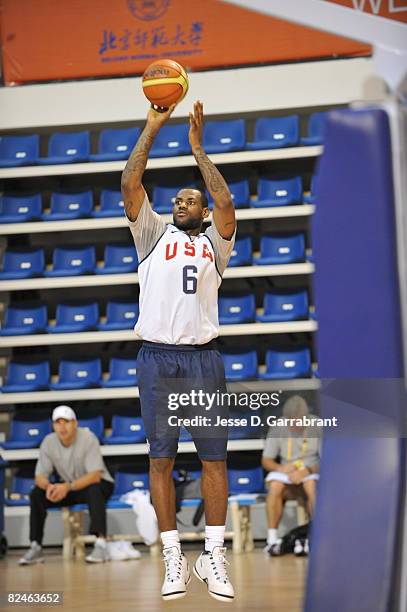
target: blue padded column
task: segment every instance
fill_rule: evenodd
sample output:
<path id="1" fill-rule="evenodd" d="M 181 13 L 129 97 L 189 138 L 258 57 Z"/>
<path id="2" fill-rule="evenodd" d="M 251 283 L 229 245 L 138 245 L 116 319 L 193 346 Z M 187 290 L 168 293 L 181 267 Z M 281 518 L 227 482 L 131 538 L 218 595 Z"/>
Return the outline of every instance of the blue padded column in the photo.
<path id="1" fill-rule="evenodd" d="M 387 612 L 394 578 L 397 539 L 406 456 L 403 441 L 399 438 L 404 396 L 402 385 L 396 383 L 403 375 L 399 294 L 397 271 L 394 204 L 390 134 L 387 114 L 379 109 L 335 111 L 329 114 L 324 153 L 321 160 L 317 184 L 316 211 L 313 227 L 313 246 L 316 266 L 315 297 L 319 325 L 318 340 L 318 362 L 321 379 L 342 379 L 321 393 L 321 409 L 324 417 L 337 416 L 348 435 L 329 435 L 324 439 L 318 496 L 312 536 L 312 543 L 305 608 L 307 612 Z M 343 386 L 343 381 L 351 379 L 354 383 Z M 365 403 L 358 401 L 364 395 Z"/>

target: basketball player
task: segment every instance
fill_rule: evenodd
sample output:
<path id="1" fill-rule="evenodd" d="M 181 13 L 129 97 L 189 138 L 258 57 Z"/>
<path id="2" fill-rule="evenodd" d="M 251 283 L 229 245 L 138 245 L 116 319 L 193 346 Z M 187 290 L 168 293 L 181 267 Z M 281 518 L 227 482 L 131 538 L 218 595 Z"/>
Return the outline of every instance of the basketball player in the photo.
<path id="1" fill-rule="evenodd" d="M 151 146 L 158 131 L 168 120 L 176 105 L 161 114 L 150 108 L 145 127 L 127 163 L 122 176 L 122 190 L 126 214 L 139 257 L 140 315 L 134 331 L 144 342 L 138 354 L 138 374 L 141 406 L 150 452 L 150 490 L 162 538 L 165 576 L 161 592 L 163 599 L 176 599 L 185 595 L 190 576 L 187 560 L 182 553 L 176 524 L 175 491 L 172 474 L 178 446 L 179 426 L 169 426 L 168 395 L 174 392 L 200 390 L 210 394 L 226 390 L 222 358 L 211 342 L 219 334 L 217 293 L 234 244 L 236 226 L 234 209 L 230 192 L 223 177 L 207 156 L 202 146 L 203 104 L 197 101 L 190 116 L 189 139 L 192 151 L 208 190 L 214 199 L 213 224 L 202 233 L 203 220 L 209 216 L 207 199 L 204 192 L 193 188 L 180 189 L 173 205 L 173 223 L 168 225 L 152 209 L 142 184 L 142 179 Z M 202 491 L 205 507 L 205 549 L 194 565 L 194 574 L 207 585 L 209 594 L 222 601 L 233 601 L 235 591 L 227 575 L 224 542 L 227 506 L 226 427 L 189 427 L 202 465 Z M 227 416 L 227 408 L 214 404 L 209 411 L 201 408 L 201 415 L 210 416 L 212 424 Z M 190 404 L 175 415 L 185 418 L 199 414 Z"/>

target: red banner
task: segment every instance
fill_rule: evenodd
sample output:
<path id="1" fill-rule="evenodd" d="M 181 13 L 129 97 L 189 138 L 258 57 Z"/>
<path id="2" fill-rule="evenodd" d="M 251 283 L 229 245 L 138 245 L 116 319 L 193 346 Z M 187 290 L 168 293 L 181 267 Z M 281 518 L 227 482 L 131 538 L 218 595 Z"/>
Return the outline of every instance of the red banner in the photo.
<path id="1" fill-rule="evenodd" d="M 328 0 L 328 1 L 345 6 L 349 8 L 353 9 L 381 17 L 407 23 L 407 0 Z"/>
<path id="2" fill-rule="evenodd" d="M 1 39 L 4 77 L 7 84 L 18 84 L 23 82 L 120 75 L 140 74 L 152 60 L 169 56 L 190 69 L 197 70 L 227 66 L 294 61 L 330 57 L 370 55 L 370 47 L 354 41 L 293 24 L 215 0 L 158 0 L 154 1 L 128 0 L 0 0 L 2 29 Z"/>

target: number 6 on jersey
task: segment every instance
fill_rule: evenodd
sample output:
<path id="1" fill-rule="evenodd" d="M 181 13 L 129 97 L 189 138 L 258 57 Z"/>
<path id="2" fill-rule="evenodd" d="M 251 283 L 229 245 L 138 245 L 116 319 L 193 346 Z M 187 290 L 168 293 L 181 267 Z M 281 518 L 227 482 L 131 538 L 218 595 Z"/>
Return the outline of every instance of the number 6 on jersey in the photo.
<path id="1" fill-rule="evenodd" d="M 198 271 L 197 267 L 193 265 L 187 265 L 183 267 L 183 290 L 185 294 L 195 294 L 197 290 L 197 277 L 193 274 L 197 275 Z"/>

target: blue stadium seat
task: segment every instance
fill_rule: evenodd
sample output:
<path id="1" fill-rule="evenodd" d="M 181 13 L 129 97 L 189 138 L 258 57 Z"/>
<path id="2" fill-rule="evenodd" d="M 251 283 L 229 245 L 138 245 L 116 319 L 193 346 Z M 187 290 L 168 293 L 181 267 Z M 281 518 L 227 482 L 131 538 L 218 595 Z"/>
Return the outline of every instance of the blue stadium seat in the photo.
<path id="1" fill-rule="evenodd" d="M 89 160 L 90 150 L 90 139 L 88 131 L 66 133 L 68 132 L 58 132 L 51 135 L 48 142 L 48 152 L 47 157 L 38 159 L 38 164 L 45 165 L 66 164 L 76 162 L 85 162 Z"/>
<path id="2" fill-rule="evenodd" d="M 12 336 L 32 334 L 41 333 L 45 332 L 48 320 L 47 309 L 46 305 L 40 305 L 32 307 L 25 307 L 19 304 L 14 306 L 9 306 L 6 311 L 3 325 L 0 332 L 1 336 Z"/>
<path id="3" fill-rule="evenodd" d="M 33 476 L 31 477 L 24 476 L 20 469 L 12 478 L 9 493 L 5 500 L 5 504 L 8 506 L 30 506 L 30 495 L 31 491 L 35 485 L 35 480 Z"/>
<path id="4" fill-rule="evenodd" d="M 90 155 L 90 161 L 96 162 L 103 161 L 108 161 L 123 160 L 128 158 L 138 139 L 141 132 L 140 128 L 113 129 L 110 128 L 101 130 L 98 142 L 98 153 Z"/>
<path id="5" fill-rule="evenodd" d="M 245 122 L 243 119 L 235 119 L 237 120 L 213 121 L 209 121 L 205 123 L 203 135 L 203 145 L 206 152 L 210 154 L 241 150 L 245 148 L 246 143 Z"/>
<path id="6" fill-rule="evenodd" d="M 75 302 L 58 304 L 56 308 L 56 319 L 55 324 L 47 326 L 48 333 L 69 333 L 82 332 L 96 329 L 99 318 L 99 308 L 97 302 Z"/>
<path id="7" fill-rule="evenodd" d="M 266 235 L 261 238 L 260 247 L 261 255 L 254 258 L 254 264 L 259 265 L 287 264 L 297 262 L 303 262 L 305 259 L 305 238 L 303 233 L 294 234 Z"/>
<path id="8" fill-rule="evenodd" d="M 102 372 L 100 359 L 76 360 L 61 360 L 59 367 L 58 381 L 51 384 L 51 389 L 55 390 L 78 389 L 82 389 L 96 387 L 100 387 Z"/>
<path id="9" fill-rule="evenodd" d="M 184 480 L 184 475 L 186 472 L 188 480 L 195 480 L 202 477 L 202 470 L 200 469 L 191 470 L 187 468 L 184 467 L 179 469 L 173 470 L 172 475 L 173 478 L 177 481 L 183 482 Z"/>
<path id="10" fill-rule="evenodd" d="M 271 117 L 264 117 L 260 118 L 256 121 L 254 135 L 254 141 L 247 143 L 246 147 L 250 150 L 269 149 L 288 147 L 297 145 L 299 141 L 300 128 L 298 115 L 290 115 L 292 116 L 269 118 Z"/>
<path id="11" fill-rule="evenodd" d="M 250 206 L 250 188 L 248 179 L 245 179 L 228 183 L 229 188 L 235 208 L 244 208 Z"/>
<path id="12" fill-rule="evenodd" d="M 192 507 L 197 508 L 202 498 L 201 494 L 198 494 L 196 498 L 186 498 L 182 499 L 181 503 L 181 507 Z M 185 472 L 186 472 L 187 482 L 191 482 L 198 479 L 202 478 L 202 470 L 192 470 L 186 469 Z M 185 482 L 184 477 L 183 470 L 173 470 L 172 477 L 173 475 L 174 480 L 181 483 Z M 186 440 L 191 442 L 192 439 Z"/>
<path id="13" fill-rule="evenodd" d="M 49 419 L 43 420 L 27 421 L 14 419 L 11 421 L 10 432 L 6 441 L 0 444 L 4 449 L 26 449 L 39 447 L 44 437 L 52 431 L 51 422 Z"/>
<path id="14" fill-rule="evenodd" d="M 257 207 L 282 206 L 296 204 L 301 204 L 303 199 L 303 190 L 301 177 L 293 177 L 286 179 L 274 179 L 260 178 L 258 184 L 258 199 L 252 199 L 252 207 Z"/>
<path id="15" fill-rule="evenodd" d="M 256 313 L 256 306 L 254 294 L 244 294 L 246 295 L 226 296 L 219 297 L 218 307 L 219 311 L 219 321 L 220 325 L 245 323 L 254 321 Z"/>
<path id="16" fill-rule="evenodd" d="M 185 188 L 185 186 L 173 187 L 166 187 L 156 186 L 153 191 L 153 208 L 155 212 L 160 213 L 172 213 L 175 198 L 180 189 Z M 195 186 L 191 186 L 191 188 L 195 188 Z"/>
<path id="17" fill-rule="evenodd" d="M 306 290 L 274 290 L 265 294 L 264 299 L 264 313 L 257 316 L 257 320 L 261 322 L 279 322 L 299 320 L 308 318 L 309 314 L 309 310 L 308 295 Z"/>
<path id="18" fill-rule="evenodd" d="M 27 195 L 23 195 L 11 194 L 0 196 L 0 223 L 18 223 L 40 219 L 42 214 L 42 196 L 39 194 Z"/>
<path id="19" fill-rule="evenodd" d="M 144 443 L 146 440 L 146 436 L 143 421 L 141 417 L 113 415 L 112 420 L 112 431 L 111 435 L 104 438 L 103 443 L 111 445 L 116 444 L 129 444 Z"/>
<path id="20" fill-rule="evenodd" d="M 100 442 L 104 435 L 104 419 L 102 415 L 97 416 L 89 418 L 79 418 L 78 423 L 79 427 L 88 429 L 97 437 Z"/>
<path id="21" fill-rule="evenodd" d="M 187 470 L 188 475 L 190 479 L 197 479 L 202 477 L 202 470 L 200 469 L 196 469 L 198 470 Z"/>
<path id="22" fill-rule="evenodd" d="M 0 167 L 11 167 L 28 165 L 32 165 L 38 162 L 40 146 L 39 145 L 39 135 L 18 136 L 0 136 Z"/>
<path id="23" fill-rule="evenodd" d="M 2 271 L 0 273 L 0 280 L 19 279 L 41 276 L 44 272 L 45 266 L 45 259 L 44 250 L 41 248 L 17 248 L 6 250 L 4 254 Z"/>
<path id="24" fill-rule="evenodd" d="M 263 470 L 261 466 L 253 468 L 235 469 L 228 469 L 228 475 L 229 495 L 247 494 L 260 493 L 264 492 L 264 479 Z"/>
<path id="25" fill-rule="evenodd" d="M 106 321 L 98 324 L 97 328 L 101 331 L 131 329 L 135 327 L 139 314 L 139 306 L 137 302 L 129 301 L 112 301 L 107 303 L 106 310 Z"/>
<path id="26" fill-rule="evenodd" d="M 242 236 L 236 239 L 231 255 L 228 266 L 231 267 L 244 266 L 248 266 L 252 264 L 253 258 L 252 249 L 253 251 L 252 240 L 250 236 Z"/>
<path id="27" fill-rule="evenodd" d="M 188 135 L 189 131 L 189 124 L 179 124 L 177 125 L 164 125 L 157 134 L 152 145 L 149 156 L 151 158 L 175 156 L 190 154 L 191 152 Z"/>
<path id="28" fill-rule="evenodd" d="M 149 474 L 147 473 L 128 472 L 122 471 L 117 471 L 115 474 L 115 485 L 113 494 L 111 499 L 119 499 L 121 495 L 134 490 L 134 489 L 147 490 L 149 489 Z"/>
<path id="29" fill-rule="evenodd" d="M 246 178 L 242 180 L 228 183 L 229 190 L 230 190 L 234 206 L 236 209 L 249 207 L 250 203 L 250 191 L 249 182 Z M 206 193 L 208 200 L 209 207 L 212 211 L 213 209 L 214 202 L 212 197 L 207 190 Z"/>
<path id="30" fill-rule="evenodd" d="M 244 412 L 232 412 L 232 410 L 229 414 L 229 418 L 238 419 L 242 420 L 243 419 L 247 420 L 247 426 L 237 425 L 232 425 L 228 427 L 228 440 L 239 439 L 251 439 L 259 437 L 259 427 L 251 424 L 251 416 L 256 415 L 256 411 Z"/>
<path id="31" fill-rule="evenodd" d="M 81 192 L 69 193 L 54 192 L 51 196 L 50 207 L 50 213 L 43 213 L 42 218 L 45 221 L 51 221 L 75 219 L 86 217 L 90 217 L 93 206 L 93 194 L 91 190 Z"/>
<path id="32" fill-rule="evenodd" d="M 224 363 L 226 380 L 231 381 L 237 381 L 257 378 L 257 374 L 258 362 L 256 350 L 249 350 L 240 352 L 234 351 L 222 353 L 222 358 Z"/>
<path id="33" fill-rule="evenodd" d="M 317 175 L 313 175 L 311 179 L 310 189 L 310 193 L 305 195 L 304 195 L 303 199 L 304 203 L 310 204 L 315 202 L 315 194 L 317 179 Z"/>
<path id="34" fill-rule="evenodd" d="M 122 194 L 120 190 L 115 190 L 103 189 L 100 194 L 100 208 L 98 209 L 92 210 L 91 215 L 94 217 L 120 217 L 124 215 L 124 203 Z"/>
<path id="35" fill-rule="evenodd" d="M 106 380 L 102 380 L 101 385 L 106 388 L 115 387 L 131 387 L 137 385 L 137 363 L 136 359 L 115 358 L 111 358 L 109 365 L 109 378 Z"/>
<path id="36" fill-rule="evenodd" d="M 53 254 L 53 267 L 49 270 L 45 270 L 44 275 L 50 277 L 74 276 L 86 274 L 91 274 L 95 272 L 96 262 L 95 246 L 85 246 L 83 247 L 55 247 Z"/>
<path id="37" fill-rule="evenodd" d="M 50 373 L 50 367 L 47 361 L 31 363 L 21 363 L 13 361 L 9 363 L 5 384 L 1 388 L 1 392 L 6 393 L 31 392 L 45 390 L 49 389 Z"/>
<path id="38" fill-rule="evenodd" d="M 327 112 L 317 112 L 310 115 L 308 123 L 308 135 L 301 138 L 301 144 L 306 146 L 323 144 L 325 133 L 327 116 Z"/>
<path id="39" fill-rule="evenodd" d="M 272 379 L 284 379 L 305 378 L 310 377 L 312 372 L 311 365 L 311 356 L 308 348 L 291 351 L 284 351 L 268 350 L 266 353 L 266 372 L 259 374 L 259 378 L 267 380 Z"/>
<path id="40" fill-rule="evenodd" d="M 137 253 L 134 245 L 119 244 L 106 244 L 104 252 L 104 263 L 102 267 L 96 267 L 96 274 L 123 274 L 137 271 L 138 263 Z"/>

